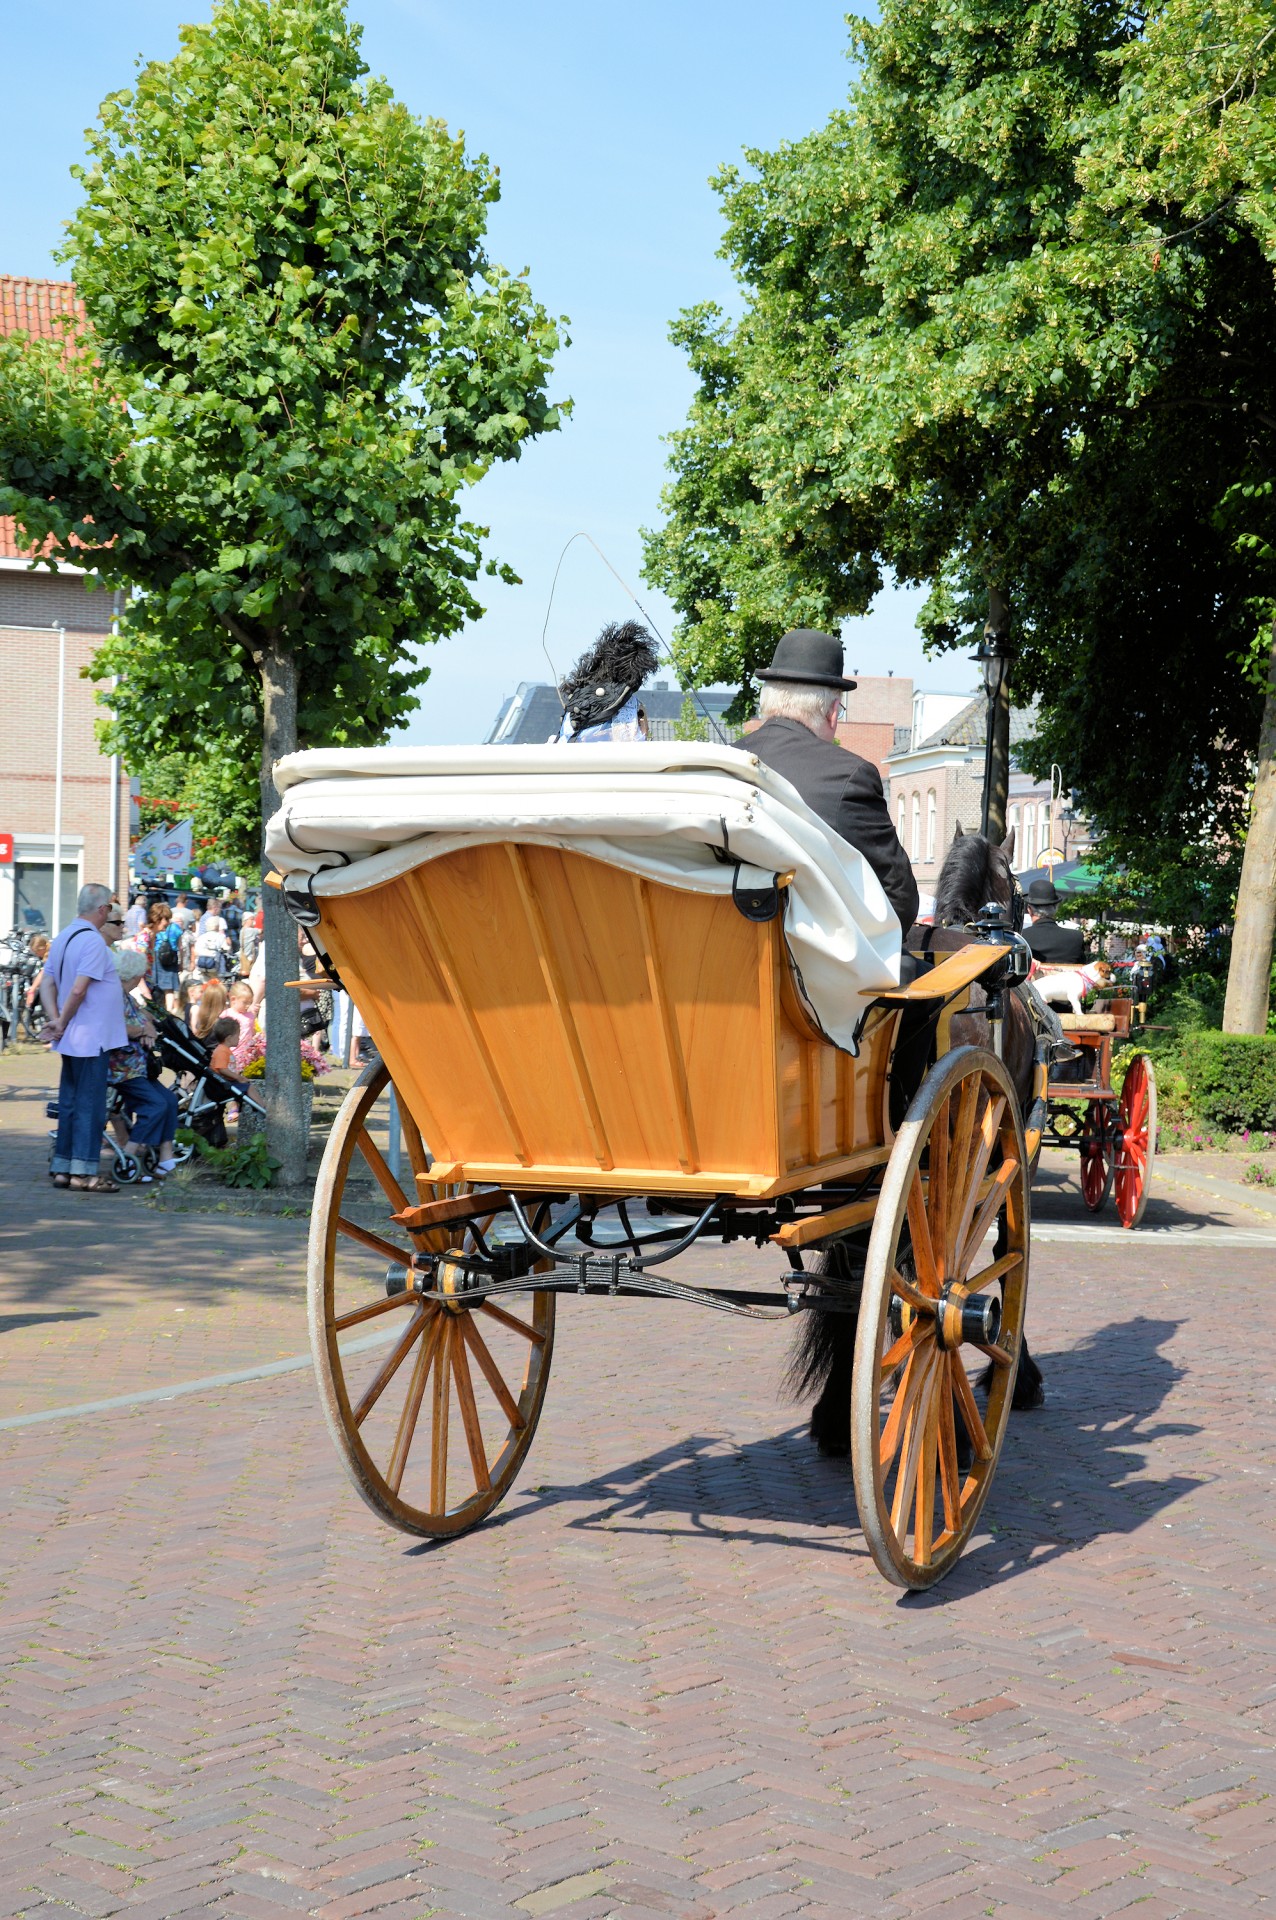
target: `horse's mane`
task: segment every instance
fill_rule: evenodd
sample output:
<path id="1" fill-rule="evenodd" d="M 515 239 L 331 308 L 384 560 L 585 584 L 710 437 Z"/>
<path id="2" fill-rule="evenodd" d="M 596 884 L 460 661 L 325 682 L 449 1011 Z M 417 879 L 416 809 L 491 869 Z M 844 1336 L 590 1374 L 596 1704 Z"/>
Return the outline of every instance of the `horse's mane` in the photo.
<path id="1" fill-rule="evenodd" d="M 981 834 L 962 834 L 954 841 L 944 861 L 936 886 L 934 920 L 936 926 L 969 921 L 975 918 L 992 895 L 989 868 L 992 843 Z"/>

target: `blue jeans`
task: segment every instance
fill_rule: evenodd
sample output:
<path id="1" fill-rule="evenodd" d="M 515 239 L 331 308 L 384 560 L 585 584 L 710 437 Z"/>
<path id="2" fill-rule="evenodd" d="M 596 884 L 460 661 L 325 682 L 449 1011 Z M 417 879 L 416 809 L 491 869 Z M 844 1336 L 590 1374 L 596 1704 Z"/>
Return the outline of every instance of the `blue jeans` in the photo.
<path id="1" fill-rule="evenodd" d="M 163 1141 L 172 1141 L 178 1122 L 179 1103 L 176 1091 L 144 1076 L 139 1076 L 123 1082 L 120 1089 L 125 1109 L 132 1115 L 131 1144 L 158 1147 Z"/>
<path id="2" fill-rule="evenodd" d="M 81 1057 L 63 1054 L 58 1099 L 58 1125 L 52 1165 L 52 1172 L 87 1177 L 97 1176 L 106 1118 L 108 1053 L 104 1051 L 94 1056 Z"/>

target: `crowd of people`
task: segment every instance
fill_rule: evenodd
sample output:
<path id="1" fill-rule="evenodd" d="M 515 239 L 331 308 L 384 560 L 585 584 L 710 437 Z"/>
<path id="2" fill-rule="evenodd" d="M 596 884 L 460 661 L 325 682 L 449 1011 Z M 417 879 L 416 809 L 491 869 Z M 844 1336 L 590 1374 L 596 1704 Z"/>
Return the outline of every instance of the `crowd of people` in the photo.
<path id="1" fill-rule="evenodd" d="M 210 1071 L 230 1075 L 242 1070 L 244 1052 L 265 1029 L 265 962 L 261 908 L 245 906 L 236 892 L 168 899 L 138 892 L 124 910 L 110 888 L 91 883 L 80 890 L 76 918 L 45 947 L 42 970 L 34 984 L 48 1017 L 42 1035 L 61 1059 L 57 1132 L 49 1176 L 56 1187 L 98 1193 L 118 1191 L 118 1183 L 98 1170 L 110 1090 L 116 1087 L 127 1148 L 144 1164 L 143 1185 L 166 1178 L 176 1167 L 177 1095 L 149 1071 L 158 1008 L 181 1020 L 208 1051 Z M 326 1048 L 334 1018 L 331 992 L 317 978 L 299 989 L 306 1058 Z M 317 964 L 298 930 L 298 970 L 303 981 L 316 976 Z M 367 1028 L 354 1016 L 352 1063 L 358 1066 Z"/>
<path id="2" fill-rule="evenodd" d="M 147 981 L 156 995 L 162 995 L 170 1014 L 184 1015 L 192 990 L 239 976 L 251 976 L 261 948 L 262 910 L 245 908 L 236 890 L 223 894 L 179 896 L 171 906 L 165 897 L 136 893 L 124 916 L 124 944 L 145 956 Z M 265 992 L 262 973 L 258 1001 Z"/>

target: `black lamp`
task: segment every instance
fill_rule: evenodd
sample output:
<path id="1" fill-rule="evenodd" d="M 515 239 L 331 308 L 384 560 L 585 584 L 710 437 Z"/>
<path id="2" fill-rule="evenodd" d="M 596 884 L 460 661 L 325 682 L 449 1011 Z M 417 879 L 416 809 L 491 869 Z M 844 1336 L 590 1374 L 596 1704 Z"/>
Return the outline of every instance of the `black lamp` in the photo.
<path id="1" fill-rule="evenodd" d="M 985 691 L 990 705 L 995 702 L 1002 688 L 1010 658 L 1004 636 L 985 626 L 983 636 L 974 656 L 981 666 Z"/>

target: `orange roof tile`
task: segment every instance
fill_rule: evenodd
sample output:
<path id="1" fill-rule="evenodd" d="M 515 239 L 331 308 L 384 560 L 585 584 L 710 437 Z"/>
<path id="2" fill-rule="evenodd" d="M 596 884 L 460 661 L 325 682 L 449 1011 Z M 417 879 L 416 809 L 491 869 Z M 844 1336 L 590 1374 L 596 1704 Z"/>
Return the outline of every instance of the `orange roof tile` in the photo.
<path id="1" fill-rule="evenodd" d="M 61 330 L 56 323 L 60 315 L 71 314 L 81 326 L 87 318 L 83 301 L 77 296 L 72 282 L 0 275 L 0 336 L 22 333 L 34 338 L 54 340 L 61 338 Z M 12 518 L 0 515 L 0 559 L 29 558 L 34 550 L 19 542 Z"/>
<path id="2" fill-rule="evenodd" d="M 60 337 L 60 330 L 55 323 L 59 317 L 69 313 L 82 325 L 86 320 L 85 304 L 77 297 L 73 282 L 22 278 L 0 275 L 0 336 L 20 332 L 35 338 L 55 339 Z"/>

